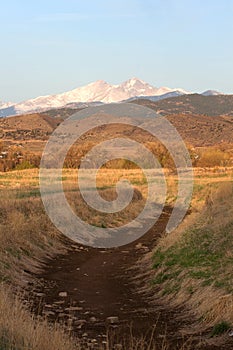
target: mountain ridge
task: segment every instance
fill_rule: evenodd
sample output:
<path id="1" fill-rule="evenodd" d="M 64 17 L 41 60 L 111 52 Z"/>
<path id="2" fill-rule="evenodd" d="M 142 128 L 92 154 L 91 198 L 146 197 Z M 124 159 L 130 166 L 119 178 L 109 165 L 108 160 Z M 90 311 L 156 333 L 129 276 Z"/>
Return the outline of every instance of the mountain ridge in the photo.
<path id="1" fill-rule="evenodd" d="M 80 108 L 107 103 L 130 102 L 135 99 L 146 99 L 155 102 L 170 98 L 193 94 L 193 93 L 180 88 L 159 87 L 158 88 L 138 78 L 134 77 L 117 85 L 111 84 L 103 80 L 99 80 L 63 93 L 41 96 L 18 103 L 14 104 L 10 103 L 0 103 L 0 117 L 4 117 L 32 113 L 42 112 L 53 109 L 68 108 Z M 222 95 L 221 92 L 213 90 L 208 90 L 202 93 L 203 96 L 215 96 Z"/>
<path id="2" fill-rule="evenodd" d="M 112 85 L 103 80 L 99 80 L 61 94 L 49 95 L 41 96 L 15 104 L 5 105 L 1 108 L 0 105 L 0 116 L 4 117 L 5 116 L 44 111 L 54 108 L 60 108 L 73 103 L 91 103 L 95 102 L 106 103 L 120 102 L 137 96 L 161 96 L 167 93 L 171 93 L 178 90 L 182 94 L 187 94 L 188 92 L 179 88 L 174 89 L 166 87 L 157 88 L 138 78 L 134 77 L 123 82 L 123 83 L 116 85 Z"/>
<path id="3" fill-rule="evenodd" d="M 213 117 L 218 116 L 225 116 L 233 117 L 233 95 L 220 95 L 222 94 L 208 96 L 200 94 L 187 94 L 189 95 L 184 95 L 170 98 L 162 99 L 155 101 L 145 98 L 134 99 L 129 103 L 134 103 L 143 105 L 154 110 L 158 113 L 165 116 L 177 114 L 194 115 L 204 115 Z"/>

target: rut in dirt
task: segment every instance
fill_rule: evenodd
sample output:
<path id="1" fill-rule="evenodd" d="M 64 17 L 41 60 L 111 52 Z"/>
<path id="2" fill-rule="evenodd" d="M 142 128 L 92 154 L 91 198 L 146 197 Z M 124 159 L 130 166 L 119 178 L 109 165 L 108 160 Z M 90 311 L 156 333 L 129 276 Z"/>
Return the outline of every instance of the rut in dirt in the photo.
<path id="1" fill-rule="evenodd" d="M 137 241 L 126 246 L 112 249 L 96 249 L 77 245 L 70 242 L 69 253 L 65 255 L 61 255 L 51 260 L 46 262 L 43 273 L 37 276 L 36 286 L 33 292 L 34 303 L 33 307 L 34 312 L 45 315 L 52 321 L 57 321 L 66 324 L 71 332 L 81 338 L 84 342 L 93 346 L 106 343 L 107 332 L 111 333 L 115 343 L 120 343 L 128 337 L 129 333 L 138 338 L 143 337 L 149 341 L 152 335 L 157 344 L 162 344 L 166 336 L 166 342 L 172 345 L 171 349 L 178 349 L 185 340 L 179 331 L 187 321 L 177 321 L 182 310 L 172 310 L 159 303 L 151 303 L 151 298 L 157 299 L 155 294 L 139 292 L 140 287 L 144 288 L 148 281 L 143 275 L 136 277 L 140 270 L 138 263 L 141 258 L 153 250 L 158 239 L 164 231 L 172 209 L 168 207 L 164 210 L 156 224 L 151 230 Z"/>

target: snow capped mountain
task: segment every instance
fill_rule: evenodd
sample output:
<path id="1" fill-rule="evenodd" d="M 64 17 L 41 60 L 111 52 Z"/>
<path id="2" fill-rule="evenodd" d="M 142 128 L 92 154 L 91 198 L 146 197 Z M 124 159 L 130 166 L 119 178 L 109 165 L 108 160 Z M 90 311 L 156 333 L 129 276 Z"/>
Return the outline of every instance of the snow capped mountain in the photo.
<path id="1" fill-rule="evenodd" d="M 9 107 L 15 104 L 11 102 L 6 102 L 0 101 L 0 109 L 8 108 Z"/>
<path id="2" fill-rule="evenodd" d="M 118 88 L 123 89 L 123 91 L 133 96 L 140 95 L 145 95 L 149 93 L 156 92 L 158 89 L 141 80 L 137 78 L 133 78 L 124 82 L 120 85 L 116 85 L 115 87 L 120 87 Z"/>
<path id="3" fill-rule="evenodd" d="M 214 90 L 208 90 L 202 93 L 203 96 L 213 96 L 222 95 L 222 93 L 218 91 Z"/>
<path id="4" fill-rule="evenodd" d="M 136 99 L 144 99 L 149 100 L 154 102 L 158 102 L 157 101 L 169 98 L 178 97 L 184 95 L 184 93 L 179 90 L 175 90 L 177 91 L 168 92 L 161 95 L 147 96 L 139 96 L 133 97 L 123 102 L 129 102 Z"/>
<path id="5" fill-rule="evenodd" d="M 118 102 L 129 99 L 133 97 L 148 96 L 159 96 L 175 92 L 176 93 L 185 94 L 189 93 L 182 89 L 173 89 L 165 87 L 157 88 L 137 78 L 132 78 L 118 85 L 112 85 L 102 80 L 100 80 L 64 93 L 53 95 L 42 96 L 13 105 L 12 104 L 0 106 L 0 116 L 4 116 L 27 113 L 39 111 L 44 111 L 55 108 L 61 108 L 70 105 L 80 103 L 91 103 L 96 102 L 107 103 Z"/>

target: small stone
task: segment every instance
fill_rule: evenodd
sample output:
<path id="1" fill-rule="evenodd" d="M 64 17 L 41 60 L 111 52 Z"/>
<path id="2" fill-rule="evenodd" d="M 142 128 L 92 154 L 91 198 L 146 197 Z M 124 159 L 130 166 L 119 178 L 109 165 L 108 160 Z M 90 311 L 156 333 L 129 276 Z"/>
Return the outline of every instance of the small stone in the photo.
<path id="1" fill-rule="evenodd" d="M 141 243 L 139 243 L 136 245 L 136 249 L 142 249 L 146 252 L 149 252 L 151 250 L 149 248 Z"/>
<path id="2" fill-rule="evenodd" d="M 75 322 L 75 325 L 79 326 L 77 325 L 83 325 L 87 323 L 87 321 L 83 319 L 79 320 L 75 320 L 74 324 Z"/>
<path id="3" fill-rule="evenodd" d="M 73 319 L 72 318 L 68 318 L 67 323 L 69 326 L 72 326 L 73 322 Z"/>
<path id="4" fill-rule="evenodd" d="M 163 339 L 167 336 L 163 334 L 159 334 L 158 337 L 159 338 L 161 338 Z"/>
<path id="5" fill-rule="evenodd" d="M 109 317 L 106 319 L 107 323 L 112 324 L 120 323 L 119 322 L 119 318 L 116 316 L 112 316 L 110 317 Z"/>
<path id="6" fill-rule="evenodd" d="M 43 314 L 46 316 L 54 316 L 55 314 L 55 312 L 49 311 L 43 311 Z"/>
<path id="7" fill-rule="evenodd" d="M 92 316 L 94 317 L 90 317 L 90 322 L 91 322 L 93 323 L 97 321 L 96 317 Z"/>
<path id="8" fill-rule="evenodd" d="M 143 250 L 146 252 L 149 252 L 150 250 L 147 246 L 143 246 Z"/>
<path id="9" fill-rule="evenodd" d="M 59 295 L 61 297 L 67 297 L 68 293 L 67 295 L 67 292 L 60 292 Z"/>
<path id="10" fill-rule="evenodd" d="M 82 311 L 83 309 L 83 307 L 73 307 L 75 306 L 71 307 L 65 308 L 65 311 Z"/>
<path id="11" fill-rule="evenodd" d="M 114 350 L 122 350 L 123 348 L 121 344 L 115 344 L 114 346 Z"/>
<path id="12" fill-rule="evenodd" d="M 136 245 L 136 249 L 141 249 L 143 247 L 142 243 L 139 243 Z"/>
<path id="13" fill-rule="evenodd" d="M 54 304 L 59 305 L 64 304 L 64 301 L 62 300 L 60 301 L 55 301 Z"/>

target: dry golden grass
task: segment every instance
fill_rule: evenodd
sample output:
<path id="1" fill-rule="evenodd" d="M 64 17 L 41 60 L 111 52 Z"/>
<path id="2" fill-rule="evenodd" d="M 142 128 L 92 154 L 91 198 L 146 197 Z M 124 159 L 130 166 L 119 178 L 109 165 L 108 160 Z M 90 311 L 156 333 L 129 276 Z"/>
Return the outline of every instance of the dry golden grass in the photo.
<path id="1" fill-rule="evenodd" d="M 22 303 L 21 298 L 17 297 L 13 297 L 10 288 L 2 285 L 0 289 L 0 349 L 9 350 L 87 350 L 92 348 L 73 336 L 66 329 L 66 328 L 56 323 L 54 324 L 49 323 L 45 317 L 36 317 L 25 308 Z M 151 337 L 148 341 L 143 337 L 139 338 L 135 338 L 131 332 L 125 341 L 117 342 L 113 334 L 107 334 L 107 340 L 105 345 L 100 344 L 96 349 L 101 350 L 113 350 L 117 349 L 126 350 L 164 350 L 175 349 L 169 345 L 165 334 L 159 346 L 154 343 L 153 337 L 155 328 L 151 331 Z M 192 339 L 190 338 L 181 345 L 176 347 L 176 350 L 187 350 L 191 349 Z M 116 344 L 122 344 L 121 347 L 117 347 Z"/>
<path id="2" fill-rule="evenodd" d="M 81 350 L 81 348 L 62 327 L 57 324 L 49 324 L 46 319 L 38 319 L 30 313 L 22 306 L 22 301 L 18 298 L 13 298 L 11 294 L 11 289 L 1 286 L 0 293 L 0 348 L 10 350 L 66 350 Z"/>
<path id="3" fill-rule="evenodd" d="M 10 289 L 5 289 L 5 283 L 16 285 L 26 283 L 25 276 L 21 273 L 25 267 L 30 270 L 41 268 L 36 261 L 50 254 L 54 254 L 64 249 L 60 236 L 49 220 L 43 208 L 39 195 L 39 189 L 38 170 L 32 169 L 0 174 L 0 277 L 1 281 L 0 292 L 0 333 L 3 340 L 8 343 L 4 349 L 11 350 L 28 350 L 79 349 L 78 344 L 74 344 L 73 339 L 68 339 L 66 334 L 56 326 L 48 325 L 47 320 L 37 319 L 28 313 L 22 306 L 19 299 L 12 297 Z M 207 227 L 217 232 L 230 223 L 233 212 L 230 193 L 232 176 L 232 169 L 216 168 L 211 170 L 195 169 L 195 184 L 192 205 L 193 213 L 187 217 L 179 228 L 171 234 L 163 238 L 160 243 L 160 248 L 165 250 L 177 244 L 183 238 L 183 233 L 198 222 L 201 227 Z M 184 302 L 202 316 L 206 325 L 212 325 L 223 319 L 232 322 L 233 311 L 232 306 L 233 302 L 232 293 L 227 293 L 223 287 L 217 288 L 211 285 L 202 286 L 201 280 L 187 277 L 183 271 L 181 274 L 182 282 L 180 290 L 165 296 L 177 305 Z M 137 214 L 144 202 L 147 191 L 147 185 L 142 173 L 138 169 L 123 170 L 101 169 L 97 179 L 97 184 L 103 197 L 110 201 L 114 195 L 114 186 L 121 177 L 128 178 L 143 196 L 132 203 L 126 218 Z M 64 168 L 63 175 L 63 184 L 68 199 L 74 207 L 80 198 L 76 196 L 77 192 L 73 191 L 76 186 L 77 171 Z M 166 170 L 168 189 L 167 203 L 172 204 L 176 198 L 177 184 L 177 177 Z M 132 339 L 131 347 L 125 348 L 125 350 L 155 350 L 159 348 L 152 344 L 146 345 L 144 340 Z M 97 225 L 103 224 L 103 218 L 97 215 L 92 217 L 92 224 Z M 231 259 L 233 254 L 230 244 L 225 253 Z M 83 204 L 83 216 L 88 218 L 87 209 Z M 231 274 L 231 264 L 226 269 L 226 275 Z M 162 350 L 170 348 L 165 340 Z M 214 242 L 219 243 L 218 235 L 214 235 Z M 124 220 L 120 217 L 115 221 L 122 224 Z M 104 225 L 112 225 L 105 218 Z M 190 346 L 186 345 L 180 348 L 187 350 Z"/>
<path id="4" fill-rule="evenodd" d="M 233 276 L 232 272 L 233 252 L 232 242 L 233 212 L 233 205 L 232 201 L 233 189 L 233 182 L 226 179 L 225 183 L 216 181 L 212 178 L 207 184 L 205 179 L 198 179 L 199 184 L 197 186 L 194 193 L 192 205 L 193 210 L 191 215 L 187 216 L 179 228 L 172 232 L 172 233 L 161 238 L 155 252 L 155 283 L 160 285 L 160 295 L 166 300 L 177 306 L 187 304 L 185 305 L 195 313 L 197 317 L 202 319 L 201 328 L 211 327 L 223 321 L 233 325 Z"/>
<path id="5" fill-rule="evenodd" d="M 40 268 L 40 259 L 65 250 L 59 239 L 59 234 L 53 227 L 44 211 L 40 198 L 36 197 L 25 197 L 26 192 L 14 192 L 5 190 L 1 192 L 0 203 L 0 294 L 0 348 L 10 350 L 34 350 L 38 349 L 45 350 L 79 349 L 63 330 L 56 325 L 49 325 L 45 319 L 38 319 L 32 315 L 22 306 L 21 299 L 13 296 L 12 290 L 8 285 L 12 285 L 13 289 L 24 288 L 31 277 L 24 273 L 24 269 L 34 272 Z"/>

